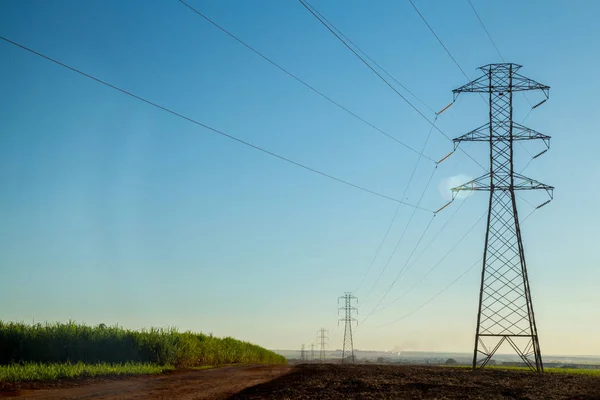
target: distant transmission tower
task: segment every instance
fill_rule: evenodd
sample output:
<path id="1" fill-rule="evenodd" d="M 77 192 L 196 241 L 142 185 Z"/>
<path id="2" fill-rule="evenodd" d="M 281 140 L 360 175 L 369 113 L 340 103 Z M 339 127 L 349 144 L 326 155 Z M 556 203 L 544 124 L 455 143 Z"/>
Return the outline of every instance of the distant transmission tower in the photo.
<path id="1" fill-rule="evenodd" d="M 503 343 L 507 342 L 532 371 L 543 372 L 543 367 L 524 253 L 515 195 L 515 191 L 541 189 L 549 193 L 550 199 L 537 207 L 541 207 L 549 203 L 553 197 L 553 187 L 541 183 L 515 172 L 513 160 L 513 141 L 540 139 L 546 144 L 546 149 L 532 158 L 536 158 L 546 152 L 549 147 L 550 137 L 537 132 L 513 121 L 513 92 L 541 89 L 546 98 L 532 108 L 536 108 L 549 98 L 549 87 L 527 78 L 516 72 L 522 67 L 512 63 L 486 65 L 479 68 L 485 73 L 481 77 L 453 91 L 454 99 L 462 92 L 489 93 L 489 123 L 453 140 L 456 146 L 462 141 L 482 141 L 490 143 L 490 169 L 489 173 L 453 189 L 454 197 L 460 190 L 490 191 L 488 219 L 485 241 L 473 362 L 473 369 L 485 367 Z"/>
<path id="2" fill-rule="evenodd" d="M 300 358 L 302 362 L 305 362 L 306 360 L 306 356 L 305 345 L 303 344 L 301 345 Z"/>
<path id="3" fill-rule="evenodd" d="M 318 335 L 317 339 L 320 344 L 320 348 L 319 357 L 321 364 L 325 361 L 326 357 L 325 350 L 326 345 L 326 341 L 328 338 L 327 333 L 329 332 L 323 328 L 322 328 L 318 330 Z"/>
<path id="4" fill-rule="evenodd" d="M 311 344 L 310 359 L 311 362 L 314 362 L 315 360 L 315 353 L 314 349 L 315 345 L 313 344 Z"/>
<path id="5" fill-rule="evenodd" d="M 357 308 L 352 306 L 352 300 L 358 301 L 357 297 L 353 296 L 350 292 L 344 292 L 346 293 L 338 298 L 338 306 L 341 298 L 344 302 L 344 306 L 339 308 L 338 311 L 344 311 L 344 318 L 339 318 L 338 323 L 342 320 L 345 324 L 342 357 L 342 364 L 347 362 L 346 358 L 349 354 L 349 363 L 354 363 L 355 362 L 353 346 L 352 327 L 352 322 L 359 322 L 354 318 L 352 317 L 352 313 L 358 311 Z"/>

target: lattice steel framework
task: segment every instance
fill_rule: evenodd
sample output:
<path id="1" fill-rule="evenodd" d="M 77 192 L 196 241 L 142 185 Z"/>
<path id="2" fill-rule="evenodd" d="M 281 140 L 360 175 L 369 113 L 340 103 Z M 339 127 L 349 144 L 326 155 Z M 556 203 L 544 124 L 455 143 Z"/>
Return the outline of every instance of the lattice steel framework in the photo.
<path id="1" fill-rule="evenodd" d="M 320 347 L 319 358 L 321 363 L 325 362 L 326 356 L 325 350 L 326 346 L 326 341 L 328 338 L 327 334 L 329 334 L 327 330 L 321 327 L 318 331 L 317 341 L 320 343 Z"/>
<path id="2" fill-rule="evenodd" d="M 551 198 L 537 208 L 544 206 L 552 199 L 554 188 L 514 172 L 514 141 L 540 139 L 549 148 L 550 137 L 513 122 L 513 92 L 541 89 L 547 99 L 549 95 L 549 87 L 522 76 L 517 72 L 522 66 L 512 63 L 486 65 L 479 68 L 485 73 L 481 77 L 453 91 L 454 98 L 464 92 L 489 93 L 489 123 L 455 139 L 455 146 L 464 141 L 489 141 L 490 151 L 490 172 L 453 189 L 454 195 L 463 190 L 490 191 L 488 218 L 484 251 L 473 361 L 473 369 L 485 367 L 503 343 L 507 342 L 532 371 L 543 372 L 542 358 L 536 326 L 517 210 L 515 191 L 541 189 L 546 191 Z M 542 104 L 545 99 L 534 107 Z"/>
<path id="3" fill-rule="evenodd" d="M 338 309 L 338 316 L 340 311 L 344 311 L 344 318 L 338 319 L 338 325 L 341 320 L 345 323 L 342 357 L 341 362 L 344 363 L 348 362 L 353 363 L 355 362 L 354 352 L 353 348 L 352 325 L 353 322 L 358 322 L 358 320 L 352 317 L 353 313 L 358 312 L 357 308 L 352 306 L 352 301 L 358 301 L 358 297 L 352 296 L 351 292 L 347 292 L 338 298 L 338 307 L 340 299 L 343 299 L 344 306 Z M 348 356 L 349 360 L 346 360 Z"/>

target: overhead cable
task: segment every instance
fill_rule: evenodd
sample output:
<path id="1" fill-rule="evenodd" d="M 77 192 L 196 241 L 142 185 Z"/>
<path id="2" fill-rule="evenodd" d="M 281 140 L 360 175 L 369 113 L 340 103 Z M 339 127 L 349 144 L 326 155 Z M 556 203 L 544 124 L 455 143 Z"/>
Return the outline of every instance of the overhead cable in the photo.
<path id="1" fill-rule="evenodd" d="M 373 129 L 411 151 L 435 163 L 434 159 L 426 155 L 388 133 L 379 128 L 372 123 L 363 118 L 323 93 L 274 61 L 220 25 L 183 0 L 177 0 L 182 4 L 214 26 L 272 65 L 323 98 L 336 106 Z"/>
<path id="2" fill-rule="evenodd" d="M 433 125 L 435 129 L 447 139 L 452 142 L 452 139 L 438 127 L 411 102 L 401 93 L 383 76 L 343 38 L 317 14 L 315 9 L 304 0 L 298 0 L 320 23 L 324 26 L 357 57 L 388 86 L 403 100 L 425 120 L 431 125 Z M 459 148 L 465 155 L 483 169 L 486 170 L 485 167 L 462 149 L 463 148 Z"/>
<path id="3" fill-rule="evenodd" d="M 99 83 L 129 96 L 161 110 L 199 126 L 258 151 L 309 171 L 346 185 L 394 202 L 410 206 L 416 209 L 432 212 L 434 211 L 418 206 L 412 205 L 401 200 L 366 188 L 336 177 L 285 157 L 243 140 L 200 122 L 142 97 L 84 72 L 34 50 L 2 36 L 0 36 L 2 40 L 13 45 L 29 52 Z"/>

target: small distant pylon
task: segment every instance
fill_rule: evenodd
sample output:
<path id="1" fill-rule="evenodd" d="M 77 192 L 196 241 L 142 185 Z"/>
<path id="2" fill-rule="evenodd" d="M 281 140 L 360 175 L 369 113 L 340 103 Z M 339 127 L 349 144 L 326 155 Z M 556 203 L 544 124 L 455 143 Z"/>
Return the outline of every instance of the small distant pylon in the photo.
<path id="1" fill-rule="evenodd" d="M 315 345 L 313 344 L 309 345 L 311 346 L 310 357 L 310 361 L 313 362 L 315 361 L 315 353 L 314 349 Z"/>
<path id="2" fill-rule="evenodd" d="M 302 362 L 305 362 L 306 360 L 306 353 L 305 346 L 303 343 L 301 346 L 300 354 L 300 358 Z"/>
<path id="3" fill-rule="evenodd" d="M 344 363 L 349 362 L 354 364 L 355 360 L 353 347 L 352 326 L 352 322 L 359 322 L 351 315 L 359 310 L 357 308 L 352 306 L 352 300 L 358 302 L 358 298 L 354 296 L 349 292 L 344 292 L 346 293 L 338 298 L 338 306 L 340 299 L 344 299 L 344 306 L 338 309 L 338 316 L 340 311 L 344 310 L 344 318 L 341 318 L 337 321 L 344 321 L 345 325 L 342 358 L 341 362 Z M 346 359 L 349 354 L 349 360 Z"/>
<path id="4" fill-rule="evenodd" d="M 318 334 L 317 339 L 320 344 L 320 346 L 319 359 L 321 363 L 325 362 L 326 356 L 325 352 L 326 344 L 326 340 L 328 340 L 328 335 L 327 337 L 328 332 L 326 329 L 322 328 L 318 329 Z"/>

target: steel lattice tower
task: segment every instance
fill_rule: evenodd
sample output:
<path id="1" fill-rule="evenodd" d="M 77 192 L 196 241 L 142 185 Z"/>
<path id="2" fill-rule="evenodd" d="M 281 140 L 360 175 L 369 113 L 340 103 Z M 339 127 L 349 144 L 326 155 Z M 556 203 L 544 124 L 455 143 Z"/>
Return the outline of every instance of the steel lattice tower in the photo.
<path id="1" fill-rule="evenodd" d="M 316 345 L 312 344 L 311 343 L 310 357 L 310 361 L 313 362 L 315 361 L 315 357 L 314 346 Z"/>
<path id="2" fill-rule="evenodd" d="M 545 102 L 549 95 L 549 87 L 522 76 L 517 72 L 522 66 L 512 63 L 501 63 L 480 67 L 484 75 L 453 91 L 454 99 L 462 92 L 489 93 L 489 123 L 455 139 L 455 146 L 464 141 L 489 141 L 490 155 L 490 169 L 489 173 L 453 189 L 454 195 L 463 190 L 490 191 L 489 207 L 486 232 L 473 361 L 473 369 L 485 367 L 503 343 L 508 343 L 532 371 L 543 372 L 543 367 L 524 253 L 515 195 L 515 191 L 541 189 L 547 191 L 551 199 L 537 207 L 545 206 L 552 198 L 554 188 L 514 172 L 514 141 L 540 139 L 549 148 L 550 137 L 537 132 L 513 121 L 513 92 L 541 89 L 546 97 L 535 108 Z M 547 149 L 533 157 L 535 158 L 544 153 Z"/>
<path id="3" fill-rule="evenodd" d="M 320 344 L 320 348 L 319 357 L 321 364 L 325 361 L 326 357 L 325 350 L 326 345 L 326 341 L 328 338 L 327 334 L 328 332 L 326 329 L 322 328 L 318 330 L 318 335 L 317 340 L 318 340 Z"/>
<path id="4" fill-rule="evenodd" d="M 344 306 L 338 309 L 338 316 L 340 311 L 344 310 L 344 318 L 340 318 L 337 322 L 342 321 L 345 323 L 343 347 L 342 356 L 342 363 L 346 363 L 346 354 L 350 352 L 350 362 L 354 363 L 355 359 L 354 358 L 353 342 L 352 331 L 352 322 L 358 322 L 358 320 L 352 317 L 352 313 L 358 311 L 357 308 L 352 306 L 352 300 L 358 301 L 357 297 L 353 296 L 350 292 L 345 292 L 345 294 L 338 298 L 338 306 L 340 298 L 344 300 Z"/>
<path id="5" fill-rule="evenodd" d="M 306 362 L 306 353 L 305 346 L 303 343 L 301 346 L 300 357 L 300 359 L 304 362 Z"/>

